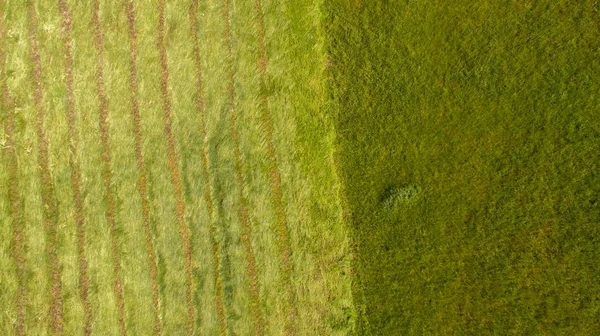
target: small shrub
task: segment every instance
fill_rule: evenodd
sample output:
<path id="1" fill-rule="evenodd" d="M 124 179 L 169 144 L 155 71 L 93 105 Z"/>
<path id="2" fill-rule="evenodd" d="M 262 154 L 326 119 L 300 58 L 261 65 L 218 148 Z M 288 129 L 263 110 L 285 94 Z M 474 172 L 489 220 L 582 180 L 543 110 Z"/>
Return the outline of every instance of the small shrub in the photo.
<path id="1" fill-rule="evenodd" d="M 382 201 L 384 209 L 388 211 L 394 210 L 399 208 L 400 206 L 404 206 L 409 204 L 415 200 L 420 192 L 420 188 L 412 185 L 402 187 L 392 186 L 386 192 Z"/>

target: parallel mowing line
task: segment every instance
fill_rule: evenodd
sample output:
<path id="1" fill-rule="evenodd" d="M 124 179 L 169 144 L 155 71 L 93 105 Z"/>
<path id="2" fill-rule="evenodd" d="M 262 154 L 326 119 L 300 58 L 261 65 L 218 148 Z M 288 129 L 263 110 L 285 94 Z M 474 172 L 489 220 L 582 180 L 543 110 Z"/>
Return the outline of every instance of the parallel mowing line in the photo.
<path id="1" fill-rule="evenodd" d="M 56 249 L 58 244 L 57 227 L 57 207 L 49 168 L 48 145 L 48 141 L 44 129 L 44 118 L 45 112 L 43 100 L 43 86 L 41 81 L 42 73 L 41 59 L 39 53 L 39 43 L 37 29 L 38 24 L 34 1 L 29 1 L 29 36 L 30 50 L 33 74 L 32 72 L 34 104 L 37 111 L 36 131 L 38 140 L 38 162 L 40 169 L 40 176 L 42 187 L 42 193 L 44 222 L 48 241 L 46 247 L 49 259 L 50 267 L 51 302 L 50 307 L 50 330 L 52 334 L 63 335 L 63 302 L 61 292 L 61 277 L 60 264 Z"/>
<path id="2" fill-rule="evenodd" d="M 138 99 L 137 94 L 138 87 L 137 72 L 137 34 L 135 30 L 135 12 L 133 0 L 129 0 L 126 5 L 126 10 L 128 26 L 128 33 L 130 45 L 130 87 L 132 108 L 133 126 L 135 141 L 135 152 L 139 175 L 138 180 L 138 190 L 142 200 L 143 223 L 146 245 L 146 250 L 152 286 L 153 306 L 153 312 L 155 321 L 154 334 L 158 335 L 162 334 L 162 326 L 160 316 L 160 297 L 158 283 L 157 279 L 158 275 L 157 264 L 150 225 L 150 206 L 147 188 L 147 175 L 144 166 L 144 160 L 142 152 L 142 146 L 143 138 L 142 134 Z"/>
<path id="3" fill-rule="evenodd" d="M 24 275 L 25 271 L 24 234 L 24 226 L 22 210 L 23 202 L 20 195 L 20 189 L 18 181 L 18 162 L 15 147 L 14 135 L 15 123 L 15 111 L 14 100 L 10 96 L 8 88 L 6 72 L 6 47 L 5 32 L 3 16 L 0 16 L 0 106 L 6 113 L 5 131 L 7 136 L 7 155 L 9 159 L 8 168 L 10 182 L 8 187 L 10 208 L 13 225 L 13 233 L 12 242 L 14 247 L 13 254 L 17 272 L 17 291 L 15 299 L 15 306 L 17 314 L 17 318 L 15 326 L 15 331 L 17 336 L 26 335 L 24 319 L 24 308 L 26 300 L 25 283 Z M 0 7 L 5 6 L 4 1 L 0 0 Z"/>
<path id="4" fill-rule="evenodd" d="M 200 122 L 201 132 L 203 137 L 203 141 L 201 150 L 202 158 L 203 175 L 207 186 L 205 189 L 204 198 L 208 208 L 209 214 L 209 232 L 213 258 L 213 278 L 215 285 L 215 302 L 219 323 L 220 331 L 222 336 L 227 335 L 226 316 L 223 299 L 223 288 L 222 279 L 220 273 L 220 266 L 221 262 L 219 252 L 219 247 L 216 240 L 216 231 L 214 213 L 215 206 L 213 196 L 212 176 L 210 172 L 210 167 L 208 157 L 208 137 L 206 127 L 205 105 L 203 97 L 203 77 L 202 73 L 200 51 L 198 39 L 198 22 L 197 13 L 199 4 L 199 0 L 193 0 L 192 6 L 190 10 L 190 18 L 191 34 L 193 42 L 193 56 L 196 69 L 196 91 L 195 100 L 196 108 Z"/>
<path id="5" fill-rule="evenodd" d="M 294 334 L 294 323 L 298 315 L 296 294 L 292 282 L 293 262 L 288 223 L 284 205 L 280 170 L 277 161 L 273 139 L 274 128 L 272 118 L 268 104 L 268 98 L 266 90 L 267 74 L 267 65 L 268 61 L 265 40 L 265 27 L 262 6 L 260 0 L 255 0 L 255 10 L 257 15 L 258 35 L 258 48 L 259 52 L 258 65 L 260 77 L 260 107 L 262 111 L 263 133 L 267 145 L 270 181 L 271 199 L 276 214 L 277 226 L 279 241 L 278 245 L 280 254 L 283 279 L 288 295 L 288 311 L 286 315 L 286 319 L 285 334 Z"/>
<path id="6" fill-rule="evenodd" d="M 85 225 L 83 204 L 80 185 L 81 177 L 81 170 L 77 156 L 78 150 L 78 145 L 76 137 L 75 112 L 75 105 L 73 89 L 72 27 L 72 16 L 65 0 L 59 0 L 59 10 L 63 17 L 62 28 L 64 36 L 64 59 L 66 87 L 68 131 L 70 155 L 71 177 L 75 207 L 75 217 L 77 225 L 77 245 L 79 264 L 79 294 L 84 308 L 85 320 L 85 324 L 84 335 L 91 335 L 92 329 L 92 307 L 89 298 L 89 292 L 90 280 L 88 272 L 88 265 L 85 253 Z"/>
<path id="7" fill-rule="evenodd" d="M 123 289 L 121 281 L 121 270 L 118 247 L 116 222 L 115 203 L 112 185 L 111 157 L 109 140 L 108 115 L 108 99 L 105 91 L 103 77 L 103 36 L 99 16 L 99 0 L 95 0 L 93 4 L 93 20 L 95 39 L 94 39 L 97 55 L 97 71 L 96 75 L 97 83 L 97 92 L 100 104 L 99 123 L 103 150 L 102 157 L 104 164 L 103 178 L 106 191 L 105 197 L 106 203 L 106 215 L 110 228 L 111 249 L 113 261 L 114 289 L 117 301 L 119 325 L 122 334 L 127 335 L 125 320 L 125 305 Z"/>
<path id="8" fill-rule="evenodd" d="M 231 36 L 230 0 L 224 0 L 224 5 L 223 12 L 225 23 L 225 41 L 227 48 L 228 92 L 230 108 L 230 122 L 229 120 L 230 131 L 234 144 L 235 168 L 239 193 L 238 197 L 240 202 L 238 213 L 242 227 L 242 243 L 244 247 L 246 256 L 246 270 L 249 281 L 250 304 L 253 318 L 254 331 L 255 335 L 264 335 L 264 322 L 260 305 L 260 289 L 256 271 L 256 262 L 251 240 L 252 234 L 251 222 L 249 217 L 247 200 L 244 195 L 244 182 L 240 150 L 240 141 L 236 123 L 237 116 L 236 103 L 235 82 L 233 65 L 234 61 L 233 54 Z"/>
<path id="9" fill-rule="evenodd" d="M 193 284 L 192 261 L 192 250 L 189 231 L 185 221 L 185 204 L 180 174 L 177 163 L 178 157 L 172 130 L 172 117 L 171 106 L 168 83 L 169 79 L 167 55 L 165 44 L 165 0 L 159 1 L 159 18 L 157 46 L 159 50 L 161 71 L 161 89 L 163 98 L 164 118 L 164 129 L 167 140 L 168 164 L 171 175 L 171 180 L 175 190 L 176 206 L 176 212 L 179 229 L 184 248 L 186 280 L 186 301 L 188 308 L 188 332 L 190 335 L 195 333 L 195 310 L 193 302 Z"/>

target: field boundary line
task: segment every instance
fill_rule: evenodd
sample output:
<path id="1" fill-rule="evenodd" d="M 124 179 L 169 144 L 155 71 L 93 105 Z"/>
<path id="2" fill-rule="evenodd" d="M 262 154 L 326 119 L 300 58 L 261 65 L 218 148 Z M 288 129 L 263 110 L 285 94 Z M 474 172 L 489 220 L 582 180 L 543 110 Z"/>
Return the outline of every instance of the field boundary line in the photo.
<path id="1" fill-rule="evenodd" d="M 184 249 L 186 281 L 186 297 L 188 320 L 188 334 L 195 334 L 195 308 L 193 302 L 193 294 L 192 249 L 189 230 L 185 220 L 185 203 L 181 178 L 178 166 L 178 155 L 172 129 L 172 116 L 171 103 L 169 93 L 169 79 L 167 53 L 165 41 L 166 37 L 165 28 L 165 0 L 159 0 L 158 8 L 159 12 L 158 32 L 157 47 L 159 51 L 161 80 L 161 89 L 163 101 L 164 117 L 164 130 L 167 142 L 168 165 L 171 175 L 171 181 L 174 187 L 176 202 L 176 213 L 180 234 Z"/>
<path id="2" fill-rule="evenodd" d="M 58 243 L 57 228 L 57 207 L 49 166 L 48 140 L 44 128 L 45 107 L 43 101 L 44 88 L 41 80 L 42 74 L 42 66 L 39 52 L 38 25 L 38 20 L 34 2 L 30 1 L 28 7 L 29 34 L 30 54 L 32 65 L 32 72 L 34 105 L 37 111 L 36 116 L 36 130 L 38 141 L 38 162 L 40 169 L 40 175 L 42 194 L 44 223 L 47 237 L 46 250 L 49 258 L 50 268 L 51 301 L 50 308 L 50 334 L 63 335 L 63 306 L 60 261 L 56 251 L 56 247 Z"/>
<path id="3" fill-rule="evenodd" d="M 278 245 L 284 285 L 287 291 L 288 299 L 288 311 L 286 315 L 285 335 L 295 334 L 295 321 L 298 314 L 296 303 L 297 303 L 296 293 L 293 286 L 292 280 L 293 266 L 292 253 L 289 229 L 289 225 L 284 204 L 280 168 L 277 161 L 276 152 L 273 140 L 274 128 L 271 112 L 268 105 L 267 84 L 267 78 L 268 74 L 267 69 L 268 61 L 267 50 L 265 40 L 265 30 L 264 17 L 261 0 L 255 0 L 256 21 L 258 30 L 257 38 L 259 55 L 258 60 L 258 65 L 260 81 L 260 97 L 259 104 L 262 114 L 262 133 L 266 140 L 271 194 L 271 199 L 276 215 L 276 228 L 279 241 Z"/>
<path id="4" fill-rule="evenodd" d="M 203 93 L 203 76 L 202 71 L 198 32 L 198 20 L 197 13 L 199 6 L 199 0 L 193 0 L 190 10 L 190 17 L 191 35 L 193 42 L 193 54 L 194 64 L 196 68 L 196 93 L 194 99 L 199 120 L 200 120 L 200 129 L 203 140 L 201 148 L 202 164 L 206 185 L 204 194 L 204 198 L 209 212 L 209 236 L 213 257 L 213 280 L 215 284 L 215 305 L 219 322 L 220 334 L 223 336 L 227 335 L 226 314 L 223 297 L 223 283 L 220 272 L 221 267 L 221 263 L 218 244 L 216 240 L 216 234 L 215 217 L 214 210 L 215 206 L 213 196 L 212 176 L 210 170 L 208 150 L 208 136 L 206 126 L 206 108 Z"/>
<path id="5" fill-rule="evenodd" d="M 147 189 L 147 176 L 144 164 L 144 159 L 142 151 L 143 135 L 141 129 L 141 122 L 137 92 L 138 91 L 137 68 L 137 34 L 135 28 L 135 10 L 133 0 L 128 0 L 126 4 L 126 9 L 128 28 L 128 35 L 130 46 L 129 60 L 130 66 L 130 84 L 132 111 L 133 130 L 135 141 L 135 152 L 138 171 L 138 189 L 142 202 L 143 225 L 145 237 L 146 249 L 152 288 L 152 308 L 155 322 L 154 331 L 155 335 L 162 335 L 162 324 L 160 316 L 160 295 L 157 277 L 158 277 L 158 270 L 150 223 L 150 204 Z"/>
<path id="6" fill-rule="evenodd" d="M 85 229 L 86 225 L 80 184 L 81 178 L 81 169 L 77 155 L 78 151 L 78 144 L 76 126 L 75 98 L 73 90 L 73 69 L 72 40 L 73 30 L 71 13 L 65 0 L 58 0 L 58 7 L 63 19 L 62 22 L 62 31 L 64 42 L 64 59 L 67 109 L 66 110 L 68 125 L 69 151 L 70 149 L 69 161 L 71 168 L 71 181 L 75 206 L 75 212 L 77 243 L 77 247 L 79 266 L 79 294 L 84 308 L 85 322 L 84 335 L 91 335 L 92 331 L 92 307 L 89 298 L 89 292 L 90 280 L 88 272 L 88 264 L 85 252 Z"/>
<path id="7" fill-rule="evenodd" d="M 368 322 L 365 318 L 366 301 L 364 294 L 362 281 L 358 274 L 361 266 L 359 258 L 360 243 L 356 240 L 355 231 L 353 224 L 353 216 L 347 195 L 346 187 L 344 180 L 340 149 L 341 146 L 339 142 L 337 118 L 334 118 L 334 135 L 332 157 L 332 161 L 338 198 L 339 206 L 341 210 L 341 217 L 342 225 L 348 229 L 350 239 L 348 247 L 351 255 L 350 261 L 351 265 L 352 279 L 351 287 L 353 304 L 357 312 L 356 321 L 354 327 L 354 332 L 366 331 L 363 329 L 359 329 L 358 323 L 361 323 L 360 319 L 365 319 L 363 320 L 365 330 L 370 331 Z M 354 292 L 359 298 L 360 302 L 357 304 Z M 320 261 L 321 267 L 328 267 L 321 261 Z"/>
<path id="8" fill-rule="evenodd" d="M 237 129 L 237 113 L 234 70 L 234 62 L 231 37 L 231 17 L 230 0 L 224 0 L 223 12 L 225 23 L 225 41 L 227 49 L 227 59 L 228 81 L 227 89 L 229 98 L 230 110 L 229 126 L 234 145 L 235 168 L 238 191 L 239 204 L 238 213 L 242 227 L 242 242 L 246 256 L 246 272 L 249 279 L 249 284 L 250 306 L 253 317 L 254 335 L 264 335 L 264 320 L 260 306 L 260 285 L 257 277 L 255 255 L 251 242 L 252 232 L 251 222 L 248 211 L 248 203 L 244 195 L 244 181 L 242 165 L 242 159 L 240 151 L 240 141 Z"/>
<path id="9" fill-rule="evenodd" d="M 125 305 L 124 294 L 121 277 L 120 256 L 118 246 L 116 220 L 115 198 L 112 188 L 112 172 L 111 168 L 112 162 L 109 139 L 109 127 L 108 123 L 109 103 L 108 98 L 105 91 L 103 73 L 103 39 L 104 39 L 99 16 L 100 4 L 99 0 L 93 1 L 93 16 L 92 21 L 94 28 L 94 42 L 96 50 L 97 61 L 96 76 L 96 86 L 99 103 L 99 122 L 100 134 L 103 151 L 101 156 L 104 163 L 103 181 L 106 191 L 105 195 L 106 209 L 106 217 L 109 224 L 111 250 L 113 262 L 113 285 L 117 301 L 118 317 L 120 330 L 122 335 L 126 335 L 127 331 L 125 323 Z"/>
<path id="10" fill-rule="evenodd" d="M 26 335 L 24 318 L 25 312 L 26 295 L 24 282 L 25 266 L 26 262 L 25 258 L 24 233 L 24 224 L 22 211 L 23 201 L 20 192 L 20 188 L 18 180 L 18 161 L 15 146 L 14 136 L 15 122 L 15 108 L 14 101 L 9 92 L 6 73 L 6 34 L 3 16 L 0 14 L 0 107 L 6 112 L 6 120 L 4 127 L 7 138 L 5 151 L 7 149 L 9 161 L 7 165 L 10 181 L 8 186 L 10 210 L 12 219 L 12 227 L 13 231 L 12 242 L 14 247 L 13 256 L 17 273 L 17 291 L 15 297 L 15 306 L 17 318 L 14 324 L 16 336 Z M 4 0 L 0 0 L 0 7 L 5 5 Z"/>

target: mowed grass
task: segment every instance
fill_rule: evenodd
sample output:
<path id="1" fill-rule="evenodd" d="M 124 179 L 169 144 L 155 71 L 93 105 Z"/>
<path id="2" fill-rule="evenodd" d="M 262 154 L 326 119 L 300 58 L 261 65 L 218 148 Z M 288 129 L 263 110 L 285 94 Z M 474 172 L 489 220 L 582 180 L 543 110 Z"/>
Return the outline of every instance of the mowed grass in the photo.
<path id="1" fill-rule="evenodd" d="M 98 1 L 90 4 L 72 0 L 63 2 L 0 0 L 0 146 L 0 242 L 0 334 L 184 335 L 192 333 L 210 335 L 290 334 L 307 335 L 349 334 L 354 328 L 350 239 L 342 214 L 341 183 L 334 166 L 334 126 L 327 88 L 325 31 L 321 27 L 322 3 L 306 1 L 181 1 Z M 265 101 L 271 116 L 272 128 L 265 124 Z M 261 41 L 259 11 L 263 14 L 264 34 Z M 235 125 L 231 125 L 232 105 L 235 109 Z M 286 269 L 285 250 L 291 251 Z M 47 140 L 47 164 L 43 159 Z M 252 288 L 253 273 L 258 285 Z M 240 136 L 237 144 L 232 129 Z M 46 170 L 50 180 L 42 179 Z"/>
<path id="2" fill-rule="evenodd" d="M 456 334 L 589 335 L 600 333 L 600 211 L 599 198 L 600 128 L 600 9 L 595 1 L 375 1 L 327 0 L 326 5 L 332 94 L 338 107 L 336 128 L 340 163 L 357 246 L 357 280 L 352 287 L 359 317 L 359 334 L 388 335 Z"/>

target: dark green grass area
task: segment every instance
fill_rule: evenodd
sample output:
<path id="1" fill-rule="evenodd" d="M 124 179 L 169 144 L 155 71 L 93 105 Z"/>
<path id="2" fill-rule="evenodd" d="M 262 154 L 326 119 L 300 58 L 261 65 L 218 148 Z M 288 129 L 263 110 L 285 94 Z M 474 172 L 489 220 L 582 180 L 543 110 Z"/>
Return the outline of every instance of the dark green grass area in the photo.
<path id="1" fill-rule="evenodd" d="M 333 94 L 340 111 L 336 123 L 341 162 L 358 250 L 354 296 L 361 313 L 359 333 L 388 335 L 405 334 L 600 334 L 600 54 L 600 5 L 594 1 L 550 0 L 489 1 L 479 0 L 395 1 L 327 0 L 326 6 Z"/>

